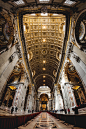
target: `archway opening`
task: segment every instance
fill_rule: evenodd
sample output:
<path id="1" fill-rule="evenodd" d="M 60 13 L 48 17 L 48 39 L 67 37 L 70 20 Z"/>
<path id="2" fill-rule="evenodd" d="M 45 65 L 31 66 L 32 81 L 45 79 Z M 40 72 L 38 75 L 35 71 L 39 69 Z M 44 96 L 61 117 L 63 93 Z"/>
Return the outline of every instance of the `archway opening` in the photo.
<path id="1" fill-rule="evenodd" d="M 44 111 L 48 110 L 48 101 L 49 99 L 47 94 L 41 94 L 40 97 L 40 110 Z"/>

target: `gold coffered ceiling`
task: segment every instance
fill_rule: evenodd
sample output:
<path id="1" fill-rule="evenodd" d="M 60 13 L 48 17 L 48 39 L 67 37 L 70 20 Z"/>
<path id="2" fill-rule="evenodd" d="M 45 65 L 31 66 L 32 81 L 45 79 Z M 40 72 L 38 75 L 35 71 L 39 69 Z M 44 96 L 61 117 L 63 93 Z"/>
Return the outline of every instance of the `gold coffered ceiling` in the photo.
<path id="1" fill-rule="evenodd" d="M 56 75 L 58 71 L 59 65 L 61 59 L 61 55 L 63 46 L 65 31 L 65 25 L 66 19 L 64 15 L 58 14 L 45 14 L 45 16 L 42 16 L 42 14 L 27 14 L 23 16 L 23 24 L 25 40 L 26 44 L 28 60 L 30 65 L 31 70 L 33 75 L 32 76 L 35 83 L 37 87 L 44 85 L 49 85 L 47 86 L 52 87 L 53 85 L 54 80 L 55 82 Z M 45 82 L 42 81 L 44 80 L 43 76 L 45 76 Z M 34 75 L 33 73 L 34 71 Z"/>

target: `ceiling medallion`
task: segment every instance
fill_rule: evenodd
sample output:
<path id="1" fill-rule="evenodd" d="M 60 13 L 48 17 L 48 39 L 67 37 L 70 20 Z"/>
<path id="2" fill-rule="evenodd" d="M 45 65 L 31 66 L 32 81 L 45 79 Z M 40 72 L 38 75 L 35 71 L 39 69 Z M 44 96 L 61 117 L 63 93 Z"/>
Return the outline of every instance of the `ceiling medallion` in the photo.
<path id="1" fill-rule="evenodd" d="M 44 55 L 48 54 L 47 53 L 47 50 L 45 49 L 44 49 L 40 52 Z"/>
<path id="2" fill-rule="evenodd" d="M 41 8 L 41 13 L 45 13 L 43 14 L 47 13 L 47 6 L 46 8 L 45 6 Z"/>

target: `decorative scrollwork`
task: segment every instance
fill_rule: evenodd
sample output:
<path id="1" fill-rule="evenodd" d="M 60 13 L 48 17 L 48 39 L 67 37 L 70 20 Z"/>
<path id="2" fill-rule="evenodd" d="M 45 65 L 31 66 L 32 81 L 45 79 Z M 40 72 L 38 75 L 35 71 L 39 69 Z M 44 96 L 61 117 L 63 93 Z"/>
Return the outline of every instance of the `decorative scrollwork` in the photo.
<path id="1" fill-rule="evenodd" d="M 10 18 L 10 17 L 6 12 L 2 11 L 1 13 L 0 11 L 0 46 L 5 46 L 11 44 L 13 40 L 13 27 L 12 22 Z"/>

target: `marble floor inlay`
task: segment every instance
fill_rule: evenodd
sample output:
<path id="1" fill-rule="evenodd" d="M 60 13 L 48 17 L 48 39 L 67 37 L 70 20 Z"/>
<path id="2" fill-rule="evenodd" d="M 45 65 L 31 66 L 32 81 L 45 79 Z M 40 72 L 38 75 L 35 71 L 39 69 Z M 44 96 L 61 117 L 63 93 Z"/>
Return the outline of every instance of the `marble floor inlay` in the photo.
<path id="1" fill-rule="evenodd" d="M 84 129 L 86 128 L 74 127 L 74 125 L 69 124 L 64 121 L 57 119 L 49 114 L 45 112 L 43 112 L 41 113 L 32 120 L 28 121 L 26 124 L 19 127 L 17 128 L 20 129 Z"/>
<path id="2" fill-rule="evenodd" d="M 55 128 L 57 129 L 57 127 L 55 123 L 54 122 L 47 113 L 42 113 L 40 118 L 38 120 L 34 127 L 34 129 L 38 129 L 36 128 L 41 129 L 52 129 L 50 128 L 54 129 L 52 128 L 56 129 Z"/>

